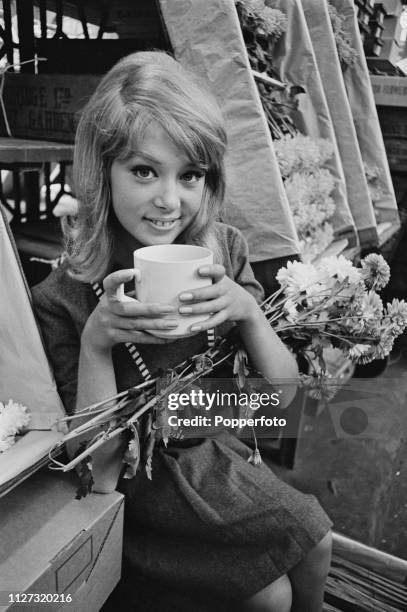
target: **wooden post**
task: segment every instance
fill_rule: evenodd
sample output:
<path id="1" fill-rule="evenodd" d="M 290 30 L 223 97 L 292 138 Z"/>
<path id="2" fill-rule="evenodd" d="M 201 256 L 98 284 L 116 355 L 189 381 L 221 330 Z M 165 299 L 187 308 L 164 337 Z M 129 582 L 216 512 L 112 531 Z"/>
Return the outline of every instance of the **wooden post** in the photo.
<path id="1" fill-rule="evenodd" d="M 34 21 L 33 4 L 32 0 L 16 0 L 17 17 L 18 25 L 19 46 L 20 54 L 20 62 L 22 62 L 33 59 L 35 55 L 34 34 Z M 34 72 L 34 63 L 30 63 L 22 66 L 20 71 L 30 73 Z"/>

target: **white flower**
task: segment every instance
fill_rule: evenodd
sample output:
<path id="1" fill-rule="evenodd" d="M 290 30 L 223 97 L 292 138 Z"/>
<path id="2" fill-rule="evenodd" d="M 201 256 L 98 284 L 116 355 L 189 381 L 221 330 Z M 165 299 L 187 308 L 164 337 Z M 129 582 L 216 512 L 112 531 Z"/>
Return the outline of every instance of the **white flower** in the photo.
<path id="1" fill-rule="evenodd" d="M 367 344 L 363 344 L 357 343 L 349 349 L 347 353 L 349 358 L 355 361 L 356 361 L 362 356 L 367 354 L 371 349 L 371 345 Z"/>
<path id="2" fill-rule="evenodd" d="M 284 13 L 278 9 L 273 8 L 269 6 L 269 2 L 265 2 L 262 0 L 235 0 L 235 4 L 241 8 L 250 18 L 254 20 L 256 26 L 262 29 L 264 33 L 272 39 L 277 39 L 287 30 L 287 19 Z"/>
<path id="3" fill-rule="evenodd" d="M 316 138 L 299 134 L 294 135 L 296 136 L 286 135 L 273 143 L 279 165 L 280 171 L 283 177 L 288 177 L 294 172 L 313 172 L 322 166 L 333 154 L 334 150 L 333 146 L 328 140 L 320 138 Z"/>
<path id="4" fill-rule="evenodd" d="M 296 261 L 289 261 L 286 267 L 280 268 L 276 276 L 276 278 L 282 287 L 284 288 L 287 295 L 293 295 L 299 292 L 305 291 L 314 284 L 318 282 L 318 274 L 316 268 L 311 264 L 307 264 Z"/>
<path id="5" fill-rule="evenodd" d="M 383 312 L 383 304 L 381 299 L 378 294 L 373 291 L 368 291 L 363 297 L 360 303 L 361 312 L 363 317 L 364 321 L 380 322 Z"/>
<path id="6" fill-rule="evenodd" d="M 379 343 L 374 347 L 374 351 L 372 355 L 371 361 L 377 359 L 383 359 L 389 355 L 393 347 L 395 336 L 390 333 L 383 333 L 380 338 Z"/>
<path id="7" fill-rule="evenodd" d="M 392 302 L 387 304 L 386 309 L 386 315 L 383 322 L 384 324 L 389 323 L 395 335 L 401 334 L 407 326 L 407 303 L 403 300 L 393 299 Z"/>
<path id="8" fill-rule="evenodd" d="M 274 9 L 267 6 L 259 12 L 259 16 L 262 21 L 262 25 L 266 33 L 271 37 L 278 39 L 287 29 L 287 19 L 283 12 L 278 9 Z"/>
<path id="9" fill-rule="evenodd" d="M 294 218 L 297 230 L 303 233 L 311 229 L 315 229 L 332 216 L 335 210 L 335 205 L 333 200 L 330 195 L 335 186 L 335 182 L 331 173 L 326 169 L 319 169 L 312 173 L 295 172 L 287 179 L 284 184 L 287 196 Z"/>
<path id="10" fill-rule="evenodd" d="M 28 426 L 30 419 L 30 415 L 26 407 L 21 404 L 14 402 L 10 399 L 6 406 L 0 401 L 0 453 L 8 449 L 14 442 L 14 438 L 16 434 L 21 432 L 24 428 Z"/>
<path id="11" fill-rule="evenodd" d="M 298 317 L 298 312 L 296 306 L 296 304 L 289 297 L 284 304 L 284 309 L 286 313 L 286 317 L 288 321 L 294 323 L 297 321 Z"/>
<path id="12" fill-rule="evenodd" d="M 337 256 L 333 256 L 322 259 L 319 266 L 321 270 L 323 270 L 331 277 L 335 277 L 341 281 L 348 279 L 349 283 L 358 283 L 362 280 L 362 276 L 359 270 L 353 266 L 351 262 L 342 255 Z"/>

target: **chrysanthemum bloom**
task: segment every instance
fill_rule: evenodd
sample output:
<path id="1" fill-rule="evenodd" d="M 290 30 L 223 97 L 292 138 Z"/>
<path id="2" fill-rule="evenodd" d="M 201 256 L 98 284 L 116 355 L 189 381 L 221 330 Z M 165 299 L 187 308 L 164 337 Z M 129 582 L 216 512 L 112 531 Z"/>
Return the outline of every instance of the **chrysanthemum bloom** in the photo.
<path id="1" fill-rule="evenodd" d="M 387 304 L 386 313 L 384 320 L 384 322 L 388 320 L 396 335 L 402 333 L 407 325 L 407 303 L 394 298 L 392 302 Z"/>
<path id="2" fill-rule="evenodd" d="M 368 255 L 361 261 L 362 271 L 362 276 L 367 287 L 372 289 L 379 290 L 386 286 L 390 278 L 390 267 L 381 255 L 372 253 Z"/>
<path id="3" fill-rule="evenodd" d="M 365 355 L 370 352 L 372 348 L 370 344 L 361 344 L 359 343 L 354 345 L 348 350 L 347 354 L 350 359 L 358 361 L 363 355 Z"/>
<path id="4" fill-rule="evenodd" d="M 20 404 L 11 400 L 5 405 L 0 401 L 0 452 L 7 450 L 14 442 L 15 435 L 24 429 L 28 424 L 30 420 L 30 415 L 26 407 Z"/>
<path id="5" fill-rule="evenodd" d="M 284 291 L 287 296 L 291 296 L 307 289 L 318 282 L 318 273 L 315 267 L 311 264 L 306 264 L 296 261 L 289 261 L 286 267 L 280 268 L 276 276 L 276 278 L 280 284 L 284 289 Z"/>

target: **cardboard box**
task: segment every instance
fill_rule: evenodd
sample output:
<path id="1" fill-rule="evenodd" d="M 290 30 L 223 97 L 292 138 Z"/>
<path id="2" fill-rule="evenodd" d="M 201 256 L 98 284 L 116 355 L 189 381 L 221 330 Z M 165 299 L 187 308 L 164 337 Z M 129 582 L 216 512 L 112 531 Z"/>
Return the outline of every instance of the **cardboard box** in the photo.
<path id="1" fill-rule="evenodd" d="M 37 473 L 0 501 L 0 611 L 11 610 L 29 610 L 33 612 L 48 610 L 60 610 L 95 612 L 99 610 L 119 580 L 121 569 L 123 508 L 123 496 L 115 492 L 108 495 L 93 494 L 81 500 L 75 500 L 75 483 L 73 475 L 54 474 L 47 469 Z M 72 596 L 72 601 L 68 603 L 36 603 L 26 604 L 10 603 L 9 593 L 33 593 Z"/>
<path id="2" fill-rule="evenodd" d="M 100 80 L 101 76 L 89 75 L 73 75 L 43 74 L 35 75 L 6 73 L 3 97 L 7 118 L 13 137 L 32 138 L 43 140 L 53 140 L 72 143 L 74 139 L 76 127 L 80 111 L 92 94 Z M 3 116 L 0 122 L 0 135 L 7 135 Z"/>
<path id="3" fill-rule="evenodd" d="M 48 456 L 48 452 L 62 437 L 65 429 L 61 424 L 57 425 L 57 420 L 66 416 L 46 357 L 39 330 L 35 321 L 30 298 L 10 229 L 3 213 L 0 211 L 0 276 L 1 280 L 0 303 L 0 322 L 2 349 L 0 353 L 0 401 L 6 403 L 11 399 L 27 407 L 31 415 L 29 426 L 30 431 L 19 439 L 11 448 L 0 454 L 0 495 L 7 491 L 34 470 L 41 459 Z"/>

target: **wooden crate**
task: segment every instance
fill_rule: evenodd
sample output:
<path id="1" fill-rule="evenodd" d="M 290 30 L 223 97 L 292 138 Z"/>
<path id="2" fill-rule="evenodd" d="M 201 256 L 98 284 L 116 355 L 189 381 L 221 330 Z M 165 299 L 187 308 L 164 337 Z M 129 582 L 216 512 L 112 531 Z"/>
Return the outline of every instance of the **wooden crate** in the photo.
<path id="1" fill-rule="evenodd" d="M 95 89 L 100 80 L 100 76 L 86 75 L 52 75 L 8 74 L 5 81 L 4 96 L 5 109 L 12 136 L 16 137 L 46 140 L 55 140 L 69 143 L 73 142 L 79 113 Z M 0 135 L 7 136 L 5 118 L 1 116 Z"/>

